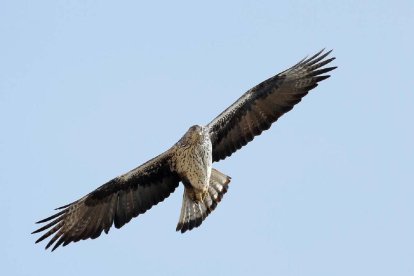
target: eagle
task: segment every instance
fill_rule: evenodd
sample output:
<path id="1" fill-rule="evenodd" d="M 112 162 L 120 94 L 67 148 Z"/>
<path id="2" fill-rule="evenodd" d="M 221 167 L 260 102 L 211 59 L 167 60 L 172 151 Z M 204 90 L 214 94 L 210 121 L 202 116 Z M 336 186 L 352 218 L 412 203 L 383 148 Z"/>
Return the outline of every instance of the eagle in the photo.
<path id="1" fill-rule="evenodd" d="M 182 233 L 200 226 L 205 219 L 216 207 L 227 191 L 231 178 L 225 174 L 213 168 L 212 164 L 228 157 L 266 130 L 284 114 L 292 109 L 308 92 L 316 87 L 320 81 L 327 79 L 330 75 L 325 74 L 337 68 L 325 66 L 336 58 L 328 56 L 331 52 L 322 50 L 309 58 L 305 58 L 290 68 L 262 82 L 249 90 L 207 125 L 203 126 L 197 125 L 191 126 L 178 142 L 166 151 L 134 169 L 109 181 L 88 194 L 70 204 L 57 208 L 57 213 L 36 223 L 46 223 L 31 234 L 47 231 L 36 242 L 40 242 L 47 238 L 51 237 L 45 248 L 52 247 L 52 252 L 61 245 L 65 246 L 72 242 L 99 237 L 103 231 L 107 234 L 113 225 L 117 228 L 121 228 L 133 218 L 144 213 L 152 207 L 167 198 L 178 186 L 182 181 L 184 189 L 181 211 L 176 229 Z"/>

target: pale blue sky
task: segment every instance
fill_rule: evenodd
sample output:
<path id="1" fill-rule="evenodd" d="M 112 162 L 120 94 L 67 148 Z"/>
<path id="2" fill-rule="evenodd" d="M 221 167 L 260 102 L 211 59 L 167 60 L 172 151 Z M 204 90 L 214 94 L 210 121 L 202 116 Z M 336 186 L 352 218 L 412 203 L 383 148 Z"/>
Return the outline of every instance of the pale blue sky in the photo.
<path id="1" fill-rule="evenodd" d="M 0 121 L 2 128 L 0 139 L 0 169 L 2 224 L 0 228 L 2 275 L 168 275 L 348 275 L 414 275 L 414 110 L 414 82 L 412 65 L 414 61 L 414 4 L 412 0 L 400 1 L 205 1 L 201 4 L 194 1 L 3 1 L 0 5 Z M 35 228 L 34 222 L 52 213 L 54 208 L 75 200 L 112 178 L 133 168 L 169 147 L 193 124 L 206 124 L 250 87 L 292 65 L 300 59 L 323 48 L 333 48 L 338 69 L 294 109 L 263 134 L 231 157 L 214 166 L 232 177 L 231 188 L 214 213 L 197 229 L 183 235 L 175 232 L 181 204 L 182 187 L 165 201 L 123 227 L 95 240 L 82 241 L 51 253 L 33 242 L 39 237 L 30 234 Z"/>

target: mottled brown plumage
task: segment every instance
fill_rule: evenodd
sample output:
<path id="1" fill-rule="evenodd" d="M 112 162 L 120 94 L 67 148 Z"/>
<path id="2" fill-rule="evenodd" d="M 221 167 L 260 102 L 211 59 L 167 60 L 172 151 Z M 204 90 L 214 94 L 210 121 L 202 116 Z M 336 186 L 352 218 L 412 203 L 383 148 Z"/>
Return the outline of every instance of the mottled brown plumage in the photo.
<path id="1" fill-rule="evenodd" d="M 330 75 L 323 75 L 337 67 L 323 67 L 335 58 L 326 59 L 330 52 L 321 51 L 313 56 L 298 63 L 292 67 L 257 85 L 245 93 L 233 104 L 206 126 L 192 126 L 176 144 L 167 151 L 125 174 L 115 178 L 75 202 L 58 208 L 56 214 L 37 222 L 47 224 L 32 233 L 46 232 L 36 242 L 52 237 L 46 246 L 48 248 L 53 245 L 52 249 L 85 239 L 99 237 L 103 231 L 107 234 L 112 225 L 119 229 L 133 218 L 143 213 L 166 198 L 178 187 L 180 181 L 185 186 L 180 217 L 176 230 L 183 232 L 200 226 L 202 222 L 216 207 L 228 189 L 230 177 L 212 168 L 212 163 L 226 158 L 259 135 L 281 116 L 290 110 L 312 89 Z"/>

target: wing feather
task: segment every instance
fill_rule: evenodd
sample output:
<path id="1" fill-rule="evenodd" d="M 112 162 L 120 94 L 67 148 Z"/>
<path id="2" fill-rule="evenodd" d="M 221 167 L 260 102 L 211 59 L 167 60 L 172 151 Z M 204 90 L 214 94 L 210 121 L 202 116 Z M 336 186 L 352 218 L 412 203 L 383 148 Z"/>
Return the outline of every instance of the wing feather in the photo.
<path id="1" fill-rule="evenodd" d="M 36 233 L 47 231 L 36 242 L 40 242 L 47 238 L 52 237 L 46 246 L 46 250 L 53 245 L 52 251 L 61 245 L 65 246 L 70 243 L 90 238 L 94 239 L 100 236 L 102 232 L 108 233 L 112 225 L 119 229 L 133 218 L 145 212 L 153 206 L 162 201 L 172 193 L 178 185 L 180 180 L 177 174 L 170 170 L 170 157 L 171 153 L 167 152 L 153 159 L 133 170 L 125 174 L 113 179 L 82 198 L 70 204 L 58 208 L 59 212 L 37 223 L 48 223 L 32 233 Z"/>
<path id="2" fill-rule="evenodd" d="M 329 75 L 322 75 L 334 69 L 337 67 L 323 67 L 334 60 L 335 58 L 326 58 L 332 51 L 325 52 L 322 50 L 309 58 L 305 58 L 290 68 L 268 79 L 249 90 L 243 95 L 233 104 L 212 121 L 208 125 L 213 147 L 213 161 L 218 161 L 224 159 L 232 154 L 267 129 L 284 114 L 292 109 L 309 91 L 317 86 L 319 82 L 329 77 Z"/>

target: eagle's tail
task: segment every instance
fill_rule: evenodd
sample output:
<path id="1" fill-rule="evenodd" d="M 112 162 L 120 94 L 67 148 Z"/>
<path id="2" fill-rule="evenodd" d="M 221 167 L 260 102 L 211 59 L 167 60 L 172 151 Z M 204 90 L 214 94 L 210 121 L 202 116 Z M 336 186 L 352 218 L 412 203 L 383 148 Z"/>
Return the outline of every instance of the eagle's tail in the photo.
<path id="1" fill-rule="evenodd" d="M 227 192 L 229 183 L 231 178 L 228 176 L 218 171 L 213 168 L 211 172 L 211 176 L 209 186 L 207 192 L 203 195 L 202 200 L 197 200 L 194 191 L 191 187 L 185 187 L 183 198 L 183 202 L 179 221 L 177 225 L 176 231 L 180 231 L 183 233 L 188 230 L 191 230 L 196 227 L 200 226 L 203 220 L 215 209 L 217 205 L 221 200 L 224 194 Z"/>

